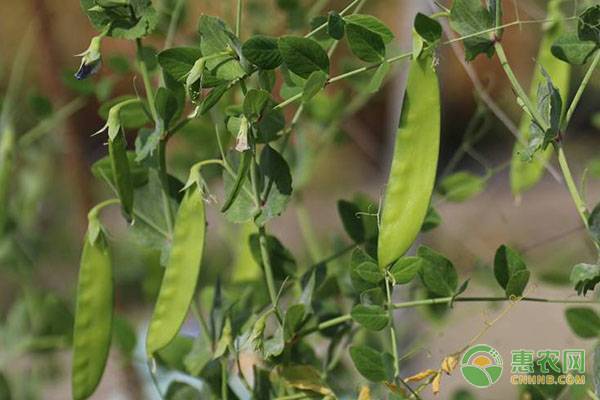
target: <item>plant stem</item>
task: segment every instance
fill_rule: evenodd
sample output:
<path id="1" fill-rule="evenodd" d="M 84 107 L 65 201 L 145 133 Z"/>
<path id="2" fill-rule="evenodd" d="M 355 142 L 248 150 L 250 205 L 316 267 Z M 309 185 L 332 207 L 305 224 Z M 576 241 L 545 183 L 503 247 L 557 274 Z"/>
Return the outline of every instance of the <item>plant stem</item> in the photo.
<path id="1" fill-rule="evenodd" d="M 560 129 L 564 132 L 570 122 L 576 108 L 581 98 L 583 93 L 593 74 L 600 61 L 600 50 L 597 50 L 593 60 L 584 77 L 572 101 L 564 118 L 563 122 Z"/>
<path id="2" fill-rule="evenodd" d="M 386 272 L 385 282 L 386 292 L 390 328 L 389 326 L 390 334 L 390 338 L 392 350 L 392 354 L 394 361 L 394 378 L 399 377 L 399 367 L 398 352 L 396 336 L 394 321 L 393 308 L 392 298 L 391 294 L 393 289 L 393 285 L 389 278 L 389 276 Z"/>
<path id="3" fill-rule="evenodd" d="M 532 302 L 552 304 L 573 304 L 600 305 L 599 301 L 579 300 L 572 300 L 550 299 L 529 297 L 525 297 L 517 300 L 505 297 L 458 297 L 453 299 L 453 297 L 443 297 L 439 298 L 424 299 L 398 303 L 391 303 L 393 309 L 400 309 L 439 304 L 445 304 L 461 302 L 504 302 L 509 301 Z M 303 336 L 335 326 L 352 320 L 351 314 L 345 314 L 322 322 L 316 326 L 305 330 L 299 333 L 299 336 Z"/>
<path id="4" fill-rule="evenodd" d="M 494 46 L 495 50 L 502 67 L 504 70 L 506 75 L 510 82 L 513 89 L 522 101 L 529 114 L 533 117 L 534 121 L 541 127 L 543 131 L 548 131 L 548 125 L 521 85 L 518 80 L 508 61 L 506 54 L 502 45 L 500 42 L 495 42 Z"/>
<path id="5" fill-rule="evenodd" d="M 242 21 L 242 17 L 243 5 L 242 0 L 237 0 L 237 6 L 236 21 L 236 25 L 235 32 L 237 37 L 240 38 L 241 25 Z"/>
<path id="6" fill-rule="evenodd" d="M 120 204 L 120 200 L 116 198 L 112 198 L 114 199 L 109 199 L 102 202 L 98 204 L 91 209 L 88 214 L 88 219 L 95 218 L 96 218 L 102 209 L 106 207 L 111 205 Z"/>
<path id="7" fill-rule="evenodd" d="M 164 49 L 168 49 L 172 46 L 176 31 L 178 22 L 182 12 L 184 4 L 185 4 L 186 0 L 177 0 L 171 16 L 166 37 L 164 44 Z"/>
<path id="8" fill-rule="evenodd" d="M 155 103 L 154 96 L 147 66 L 143 58 L 142 51 L 143 48 L 141 39 L 137 38 L 136 41 L 138 63 L 144 86 L 148 103 L 152 117 L 156 123 L 158 119 L 158 115 Z"/>

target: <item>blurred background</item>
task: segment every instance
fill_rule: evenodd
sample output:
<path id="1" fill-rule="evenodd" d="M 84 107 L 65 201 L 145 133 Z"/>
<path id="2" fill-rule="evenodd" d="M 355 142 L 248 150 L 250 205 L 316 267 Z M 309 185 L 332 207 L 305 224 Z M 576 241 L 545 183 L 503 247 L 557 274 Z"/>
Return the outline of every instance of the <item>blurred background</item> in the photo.
<path id="1" fill-rule="evenodd" d="M 133 63 L 135 48 L 131 42 L 108 38 L 103 43 L 103 71 L 85 82 L 72 78 L 80 59 L 72 56 L 85 50 L 95 33 L 76 0 L 0 0 L 0 101 L 12 90 L 16 93 L 14 128 L 18 138 L 25 136 L 10 181 L 10 232 L 0 238 L 0 400 L 5 386 L 10 386 L 14 399 L 63 399 L 69 397 L 70 340 L 81 241 L 87 222 L 87 210 L 110 195 L 107 186 L 91 174 L 90 165 L 107 154 L 103 136 L 92 136 L 104 123 L 108 103 L 142 88 Z M 443 103 L 440 177 L 452 158 L 453 168 L 483 176 L 492 169 L 485 190 L 464 202 L 451 202 L 440 196 L 433 200 L 442 222 L 438 228 L 422 235 L 419 240 L 442 252 L 456 264 L 462 280 L 472 275 L 470 295 L 496 293 L 490 264 L 497 247 L 505 242 L 524 254 L 533 274 L 529 296 L 565 299 L 576 296 L 567 279 L 572 265 L 596 260 L 563 182 L 547 171 L 541 183 L 517 200 L 511 195 L 507 169 L 515 139 L 508 126 L 487 110 L 477 94 L 470 73 L 508 120 L 518 125 L 521 111 L 496 59 L 479 58 L 465 69 L 460 48 L 445 44 L 438 55 Z M 357 90 L 366 78 L 331 85 L 309 105 L 308 117 L 299 122 L 293 145 L 307 149 L 305 159 L 298 159 L 294 181 L 303 202 L 292 202 L 283 216 L 270 224 L 270 230 L 293 252 L 301 269 L 328 256 L 331 249 L 349 245 L 337 215 L 336 200 L 353 198 L 359 191 L 379 199 L 386 177 L 403 93 L 406 63 L 398 63 L 380 92 L 371 96 Z M 155 398 L 145 363 L 136 357 L 135 333 L 143 335 L 161 279 L 160 252 L 145 250 L 128 234 L 117 209 L 111 209 L 103 215 L 114 242 L 117 300 L 116 343 L 104 378 L 93 399 L 130 399 Z M 459 349 L 502 309 L 483 304 L 459 304 L 445 317 L 426 309 L 398 312 L 397 319 L 403 352 L 402 375 L 436 367 L 444 356 Z M 592 348 L 593 344 L 573 337 L 564 320 L 564 305 L 517 304 L 480 340 L 498 349 L 507 363 L 511 348 Z M 600 74 L 595 73 L 566 135 L 566 151 L 576 177 L 581 178 L 587 169 L 585 182 L 587 203 L 593 207 L 600 198 Z M 246 0 L 242 38 L 258 33 L 308 32 L 312 18 L 346 7 L 346 2 L 334 0 L 300 0 L 296 2 L 269 0 Z M 213 286 L 219 274 L 225 285 L 257 267 L 237 242 L 248 233 L 219 217 L 214 207 L 209 212 L 209 241 L 200 286 Z M 184 181 L 193 162 L 216 153 L 210 118 L 200 118 L 172 140 L 167 158 L 171 172 Z M 394 55 L 410 50 L 412 21 L 416 12 L 438 11 L 426 0 L 368 0 L 363 12 L 375 15 L 395 31 Z M 531 79 L 541 32 L 539 23 L 507 28 L 504 43 L 511 63 L 525 88 Z M 187 2 L 173 45 L 196 43 L 196 21 L 201 14 L 217 15 L 232 24 L 235 2 L 198 0 Z M 545 18 L 545 0 L 505 1 L 505 21 Z M 158 32 L 146 41 L 146 45 L 160 51 L 175 0 L 153 0 L 162 17 Z M 460 158 L 453 155 L 466 152 L 462 142 L 470 120 L 479 111 L 485 114 L 486 124 L 479 141 Z M 516 398 L 518 389 L 505 377 L 489 390 L 473 392 L 480 400 Z M 332 74 L 355 68 L 344 45 L 333 55 Z M 19 50 L 29 40 L 33 45 L 15 71 L 23 76 L 16 88 L 9 88 L 9 77 Z M 444 400 L 466 385 L 458 372 L 442 381 Z M 581 81 L 585 68 L 573 68 L 572 87 Z M 210 182 L 216 196 L 223 198 L 220 178 Z M 564 11 L 573 13 L 574 6 L 567 0 Z M 135 354 L 130 360 L 121 356 L 120 351 Z M 339 382 L 339 386 L 354 387 L 355 382 Z M 399 298 L 409 296 L 408 289 L 397 293 Z"/>

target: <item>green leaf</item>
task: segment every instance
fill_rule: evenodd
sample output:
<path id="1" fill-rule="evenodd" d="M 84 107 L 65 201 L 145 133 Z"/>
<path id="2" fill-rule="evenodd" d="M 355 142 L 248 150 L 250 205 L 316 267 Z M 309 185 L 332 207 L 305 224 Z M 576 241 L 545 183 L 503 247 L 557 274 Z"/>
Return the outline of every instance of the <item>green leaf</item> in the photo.
<path id="1" fill-rule="evenodd" d="M 404 284 L 408 283 L 413 280 L 416 275 L 422 270 L 423 264 L 428 262 L 423 259 L 419 257 L 411 257 L 407 256 L 401 258 L 394 263 L 391 268 L 390 272 L 393 277 L 396 284 Z"/>
<path id="2" fill-rule="evenodd" d="M 581 40 L 594 42 L 598 46 L 600 46 L 600 5 L 596 3 L 596 5 L 588 7 L 579 17 L 578 24 L 578 35 Z"/>
<path id="3" fill-rule="evenodd" d="M 261 117 L 264 111 L 271 100 L 271 97 L 269 93 L 263 90 L 251 89 L 247 93 L 244 99 L 243 106 L 243 112 L 246 117 L 250 122 L 254 122 L 258 121 Z"/>
<path id="4" fill-rule="evenodd" d="M 203 332 L 194 338 L 193 344 L 190 351 L 184 356 L 183 363 L 187 372 L 188 372 L 193 376 L 198 376 L 204 368 L 213 357 L 212 346 L 209 336 Z"/>
<path id="5" fill-rule="evenodd" d="M 276 279 L 283 280 L 288 276 L 292 276 L 295 274 L 296 266 L 296 262 L 292 254 L 275 236 L 267 235 L 266 241 L 268 254 L 272 269 Z M 262 265 L 262 259 L 258 234 L 252 234 L 249 239 L 249 244 L 252 256 L 257 264 Z"/>
<path id="6" fill-rule="evenodd" d="M 353 14 L 343 18 L 347 24 L 351 23 L 357 25 L 374 33 L 381 37 L 384 43 L 387 44 L 391 42 L 394 38 L 394 34 L 382 21 L 375 17 L 371 15 L 359 14 Z"/>
<path id="7" fill-rule="evenodd" d="M 453 295 L 456 291 L 458 283 L 458 276 L 452 262 L 440 254 L 430 248 L 425 246 L 420 246 L 416 254 L 424 260 L 421 267 L 421 278 L 426 288 L 431 292 L 437 295 L 448 297 Z"/>
<path id="8" fill-rule="evenodd" d="M 376 264 L 376 260 L 371 257 L 360 248 L 356 248 L 351 255 L 351 270 L 350 275 L 353 287 L 359 292 L 360 292 L 377 287 L 377 283 L 371 282 L 375 280 L 375 276 L 371 279 L 371 274 L 364 274 L 373 267 L 370 265 L 363 266 L 364 263 L 372 264 Z M 363 278 L 365 275 L 367 279 Z"/>
<path id="9" fill-rule="evenodd" d="M 177 47 L 173 48 L 167 49 L 157 54 L 158 62 L 162 69 L 178 81 L 184 82 L 188 74 L 197 60 L 202 56 L 201 50 L 194 47 Z"/>
<path id="10" fill-rule="evenodd" d="M 136 156 L 134 151 L 128 151 L 127 155 L 132 182 L 133 186 L 136 188 L 143 186 L 148 182 L 148 167 L 135 161 Z M 105 180 L 113 186 L 117 185 L 116 184 L 115 178 L 112 170 L 111 161 L 109 156 L 105 156 L 93 164 L 91 168 L 92 174 L 98 179 Z"/>
<path id="11" fill-rule="evenodd" d="M 268 220 L 281 214 L 285 209 L 292 191 L 292 179 L 289 166 L 284 158 L 275 150 L 270 145 L 266 145 L 261 152 L 260 159 L 260 171 L 265 178 L 265 189 L 268 193 L 265 203 L 262 207 L 260 215 L 257 217 L 256 222 L 262 224 Z"/>
<path id="12" fill-rule="evenodd" d="M 270 70 L 277 68 L 284 61 L 278 47 L 277 39 L 272 37 L 261 35 L 257 35 L 252 37 L 243 44 L 242 49 L 242 53 L 246 59 L 261 69 Z"/>
<path id="13" fill-rule="evenodd" d="M 329 36 L 334 39 L 339 40 L 343 38 L 345 31 L 345 22 L 343 18 L 335 11 L 330 11 L 328 15 L 327 26 L 327 31 Z"/>
<path id="14" fill-rule="evenodd" d="M 341 219 L 346 232 L 355 243 L 362 243 L 365 239 L 365 228 L 360 214 L 360 210 L 357 205 L 351 202 L 343 200 L 339 200 L 337 204 L 338 213 Z"/>
<path id="15" fill-rule="evenodd" d="M 170 382 L 164 397 L 167 400 L 191 400 L 201 398 L 202 394 L 193 386 L 187 383 L 174 380 Z"/>
<path id="16" fill-rule="evenodd" d="M 487 178 L 478 176 L 466 171 L 460 171 L 442 179 L 439 186 L 440 193 L 445 196 L 447 200 L 454 202 L 462 202 L 467 200 L 482 192 L 485 188 Z"/>
<path id="17" fill-rule="evenodd" d="M 495 17 L 490 14 L 489 10 L 482 6 L 481 0 L 453 0 L 450 16 L 450 23 L 452 28 L 461 36 L 470 36 L 463 41 L 465 48 L 465 57 L 467 61 L 473 60 L 480 54 L 485 54 L 489 57 L 492 57 L 494 53 L 494 45 L 489 33 L 474 35 L 495 27 Z"/>
<path id="18" fill-rule="evenodd" d="M 162 121 L 164 128 L 167 129 L 170 127 L 171 122 L 178 118 L 180 116 L 182 109 L 178 106 L 180 105 L 174 93 L 170 90 L 164 87 L 160 87 L 157 91 L 155 95 L 155 103 L 158 115 L 158 116 Z"/>
<path id="19" fill-rule="evenodd" d="M 392 382 L 394 377 L 394 361 L 393 356 L 388 353 L 383 353 L 366 346 L 354 346 L 350 348 L 350 355 L 355 366 L 361 375 L 367 379 L 374 382 L 384 382 L 382 381 Z"/>
<path id="20" fill-rule="evenodd" d="M 247 73 L 241 62 L 243 55 L 239 41 L 223 21 L 217 17 L 202 15 L 199 21 L 198 30 L 201 37 L 200 47 L 204 57 L 218 53 L 231 53 L 218 57 L 206 61 L 206 68 L 211 71 L 217 78 L 230 81 L 243 77 Z"/>
<path id="21" fill-rule="evenodd" d="M 434 19 L 421 13 L 417 13 L 414 23 L 414 30 L 425 42 L 429 44 L 433 44 L 440 40 L 442 35 L 442 28 L 440 23 Z"/>
<path id="22" fill-rule="evenodd" d="M 588 224 L 589 228 L 588 228 L 591 235 L 596 242 L 600 244 L 600 203 L 598 203 L 590 214 L 588 218 Z"/>
<path id="23" fill-rule="evenodd" d="M 285 315 L 284 322 L 284 337 L 285 341 L 289 341 L 293 339 L 295 335 L 300 329 L 305 321 L 306 313 L 306 306 L 303 304 L 292 304 L 288 309 Z"/>
<path id="24" fill-rule="evenodd" d="M 425 218 L 421 228 L 421 232 L 426 232 L 431 230 L 439 226 L 442 222 L 440 214 L 437 212 L 433 206 L 430 206 L 428 210 Z"/>
<path id="25" fill-rule="evenodd" d="M 595 43 L 588 41 L 584 41 L 580 40 L 576 32 L 569 32 L 560 36 L 554 43 L 551 48 L 551 51 L 554 56 L 559 59 L 570 64 L 577 65 L 582 65 L 586 63 L 590 57 L 595 51 L 597 47 Z"/>
<path id="26" fill-rule="evenodd" d="M 303 89 L 302 100 L 305 103 L 309 101 L 316 95 L 324 88 L 326 84 L 329 76 L 321 71 L 316 71 L 311 73 L 306 81 Z"/>
<path id="27" fill-rule="evenodd" d="M 374 93 L 378 91 L 381 87 L 385 79 L 391 68 L 391 64 L 387 61 L 383 61 L 376 70 L 371 79 L 367 88 L 368 93 Z"/>
<path id="28" fill-rule="evenodd" d="M 313 71 L 321 71 L 328 74 L 329 70 L 329 59 L 327 54 L 319 44 L 312 39 L 294 36 L 284 36 L 278 39 L 278 46 L 284 61 L 288 68 L 293 72 L 303 78 L 308 78 Z"/>
<path id="29" fill-rule="evenodd" d="M 600 318 L 594 309 L 584 307 L 572 307 L 574 308 L 569 308 L 564 312 L 569 326 L 575 334 L 582 338 L 596 338 L 600 333 Z"/>
<path id="30" fill-rule="evenodd" d="M 226 83 L 216 87 L 210 91 L 210 92 L 207 96 L 202 102 L 200 106 L 199 112 L 200 116 L 205 114 L 216 105 L 223 96 L 230 88 L 229 84 Z"/>
<path id="31" fill-rule="evenodd" d="M 126 319 L 117 315 L 116 314 L 113 323 L 113 343 L 115 343 L 124 359 L 131 359 L 137 343 L 136 331 L 132 324 Z"/>
<path id="32" fill-rule="evenodd" d="M 364 261 L 354 267 L 353 270 L 359 277 L 365 281 L 373 284 L 377 284 L 382 281 L 385 277 L 383 272 L 378 266 L 375 262 L 369 261 Z"/>
<path id="33" fill-rule="evenodd" d="M 385 43 L 380 35 L 360 25 L 352 23 L 348 23 L 346 27 L 346 34 L 349 45 L 352 52 L 355 55 L 361 60 L 374 63 L 383 61 L 385 57 Z"/>
<path id="34" fill-rule="evenodd" d="M 238 168 L 236 179 L 234 184 L 227 193 L 227 197 L 222 206 L 221 212 L 225 213 L 230 208 L 237 198 L 242 190 L 248 174 L 252 159 L 252 155 L 251 151 L 247 150 L 242 153 L 240 164 Z"/>
<path id="35" fill-rule="evenodd" d="M 504 245 L 502 245 L 497 249 L 494 260 L 494 273 L 497 281 L 501 287 L 505 289 L 506 295 L 507 297 L 514 296 L 521 296 L 526 286 L 529 279 L 529 272 L 525 263 L 519 255 L 512 249 Z"/>
<path id="36" fill-rule="evenodd" d="M 387 310 L 380 306 L 374 305 L 365 305 L 359 304 L 354 306 L 351 312 L 352 319 L 366 328 L 370 330 L 379 331 L 385 328 L 389 322 L 389 314 Z"/>
<path id="37" fill-rule="evenodd" d="M 108 28 L 107 36 L 131 40 L 143 37 L 151 33 L 155 28 L 158 22 L 158 16 L 150 0 L 140 0 L 129 2 L 117 2 L 90 0 L 80 0 L 81 7 L 87 15 L 91 22 L 98 31 L 103 31 Z"/>
<path id="38" fill-rule="evenodd" d="M 579 296 L 583 293 L 584 297 L 589 290 L 594 290 L 597 283 L 600 282 L 600 265 L 594 264 L 581 263 L 574 266 L 571 271 L 569 279 Z"/>
<path id="39" fill-rule="evenodd" d="M 193 338 L 186 336 L 178 335 L 165 347 L 155 353 L 154 355 L 159 364 L 166 366 L 170 369 L 177 370 L 182 372 L 186 371 L 184 363 L 184 359 L 193 347 Z"/>

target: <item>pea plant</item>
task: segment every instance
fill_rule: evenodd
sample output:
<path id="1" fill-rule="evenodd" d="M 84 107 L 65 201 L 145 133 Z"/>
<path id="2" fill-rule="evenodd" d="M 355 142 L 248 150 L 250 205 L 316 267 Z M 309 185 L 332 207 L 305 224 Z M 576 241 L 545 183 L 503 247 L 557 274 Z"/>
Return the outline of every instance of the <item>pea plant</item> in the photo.
<path id="1" fill-rule="evenodd" d="M 432 15 L 418 13 L 414 18 L 412 50 L 392 55 L 393 32 L 378 18 L 360 12 L 367 1 L 353 0 L 341 11 L 332 10 L 313 20 L 308 34 L 242 36 L 245 1 L 234 1 L 235 19 L 229 23 L 216 16 L 201 15 L 196 38 L 187 45 L 173 46 L 183 0 L 176 0 L 162 51 L 155 53 L 143 42 L 156 30 L 159 15 L 150 0 L 81 0 L 81 7 L 98 33 L 83 54 L 76 79 L 86 79 L 101 69 L 101 44 L 107 40 L 129 40 L 136 49 L 137 74 L 143 86 L 130 96 L 110 103 L 105 126 L 95 133 L 108 141 L 108 155 L 94 164 L 92 170 L 115 194 L 91 209 L 81 257 L 73 340 L 72 392 L 75 400 L 92 396 L 103 374 L 111 345 L 115 290 L 110 248 L 115 239 L 100 221 L 103 209 L 118 204 L 130 231 L 145 245 L 160 250 L 164 273 L 145 338 L 145 357 L 157 390 L 163 398 L 277 399 L 332 398 L 419 398 L 426 388 L 440 393 L 443 375 L 454 373 L 463 349 L 452 351 L 428 370 L 405 377 L 394 316 L 397 309 L 434 306 L 446 312 L 459 302 L 494 302 L 591 303 L 586 300 L 557 300 L 525 296 L 531 272 L 521 254 L 507 245 L 500 245 L 494 257 L 493 273 L 504 294 L 498 297 L 467 297 L 469 278 L 461 281 L 451 260 L 427 245 L 411 251 L 420 232 L 435 228 L 441 222 L 431 197 L 440 196 L 452 201 L 464 201 L 483 190 L 495 168 L 483 177 L 466 171 L 450 171 L 437 181 L 442 109 L 437 71 L 439 47 L 462 45 L 467 63 L 483 56 L 497 59 L 509 81 L 522 114 L 510 167 L 510 186 L 516 196 L 537 184 L 555 153 L 565 184 L 592 244 L 600 250 L 600 207 L 589 208 L 571 171 L 565 151 L 570 122 L 600 59 L 600 5 L 577 2 L 575 14 L 559 0 L 549 0 L 546 19 L 504 22 L 502 1 L 454 0 L 450 9 L 432 1 Z M 316 101 L 325 109 L 324 90 L 334 92 L 336 82 L 362 77 L 356 96 L 339 115 L 325 114 L 324 120 L 334 127 L 382 86 L 395 63 L 407 62 L 408 75 L 388 178 L 378 202 L 361 194 L 337 204 L 342 225 L 352 243 L 301 269 L 292 254 L 268 227 L 293 201 L 300 204 L 307 177 L 299 167 L 311 162 L 319 146 L 307 147 L 297 128 Z M 246 233 L 240 246 L 251 258 L 238 272 L 247 278 L 199 282 L 206 238 L 216 233 L 220 218 L 236 224 Z M 169 143 L 198 120 L 208 121 L 218 144 L 218 153 L 193 161 L 185 183 L 173 176 L 167 154 Z M 531 90 L 526 90 L 516 76 L 503 46 L 503 32 L 526 23 L 540 25 L 544 31 Z M 566 319 L 577 335 L 594 339 L 600 332 L 600 318 L 592 307 L 568 308 Z M 592 291 L 600 280 L 599 260 L 583 260 L 571 269 L 571 282 L 580 296 Z M 345 43 L 359 67 L 334 75 L 329 64 L 338 43 Z M 160 375 L 173 370 L 203 381 L 202 389 L 174 380 L 165 391 L 160 385 Z M 572 65 L 588 66 L 571 99 L 568 90 Z M 483 105 L 473 118 L 468 140 L 475 141 L 487 112 Z M 180 331 L 188 317 L 196 320 L 200 333 L 194 338 Z M 296 17 L 300 6 L 296 1 L 278 1 L 279 6 Z M 340 378 L 354 382 L 357 371 L 364 379 L 363 384 L 343 385 Z M 412 297 L 394 303 L 395 289 Z M 206 214 L 213 211 L 220 215 L 207 226 Z M 219 181 L 224 186 L 224 197 L 217 196 Z M 327 130 L 322 145 L 333 136 Z M 251 360 L 251 368 L 243 367 L 244 360 Z M 258 275 L 248 270 L 256 263 Z"/>

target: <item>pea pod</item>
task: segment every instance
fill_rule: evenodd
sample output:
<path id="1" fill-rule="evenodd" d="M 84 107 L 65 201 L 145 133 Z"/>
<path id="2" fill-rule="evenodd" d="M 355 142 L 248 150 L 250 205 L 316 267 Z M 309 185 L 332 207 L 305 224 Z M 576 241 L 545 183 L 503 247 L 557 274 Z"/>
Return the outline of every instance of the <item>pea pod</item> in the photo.
<path id="1" fill-rule="evenodd" d="M 434 69 L 432 55 L 423 53 L 419 58 L 411 60 L 408 78 L 395 145 L 392 163 L 385 193 L 378 240 L 378 258 L 380 267 L 385 268 L 405 253 L 418 235 L 427 212 L 434 186 L 438 159 L 440 136 L 440 103 L 438 79 Z"/>
<path id="2" fill-rule="evenodd" d="M 75 400 L 86 399 L 94 392 L 102 377 L 109 351 L 112 334 L 113 308 L 114 296 L 112 268 L 109 249 L 104 234 L 98 225 L 99 221 L 91 221 L 84 241 L 79 274 L 73 343 L 72 386 L 72 393 Z"/>
<path id="3" fill-rule="evenodd" d="M 197 183 L 193 183 L 187 190 L 179 208 L 176 219 L 172 246 L 169 259 L 147 335 L 146 349 L 149 356 L 169 344 L 176 336 L 184 321 L 193 298 L 200 270 L 200 266 L 204 247 L 205 231 L 205 218 L 204 201 Z"/>
<path id="4" fill-rule="evenodd" d="M 510 170 L 510 184 L 514 196 L 518 196 L 538 183 L 543 176 L 544 168 L 552 153 L 552 145 L 545 150 L 537 152 L 531 161 L 522 160 L 521 154 L 524 149 L 524 143 L 529 141 L 531 120 L 528 114 L 523 113 L 519 126 L 520 140 L 515 143 Z M 548 19 L 554 21 L 548 26 L 540 44 L 537 57 L 537 63 L 546 70 L 551 77 L 554 85 L 565 99 L 568 94 L 571 68 L 569 64 L 554 57 L 551 52 L 552 43 L 564 32 L 564 15 L 560 9 L 561 0 L 551 0 L 548 4 Z M 540 68 L 536 67 L 531 84 L 530 97 L 533 103 L 537 104 L 537 87 L 544 79 Z"/>
<path id="5" fill-rule="evenodd" d="M 117 191 L 117 193 L 121 202 L 123 213 L 128 220 L 131 220 L 133 211 L 134 195 L 133 183 L 131 175 L 129 163 L 126 150 L 126 143 L 124 134 L 121 130 L 114 138 L 110 138 L 108 143 L 110 160 Z"/>

